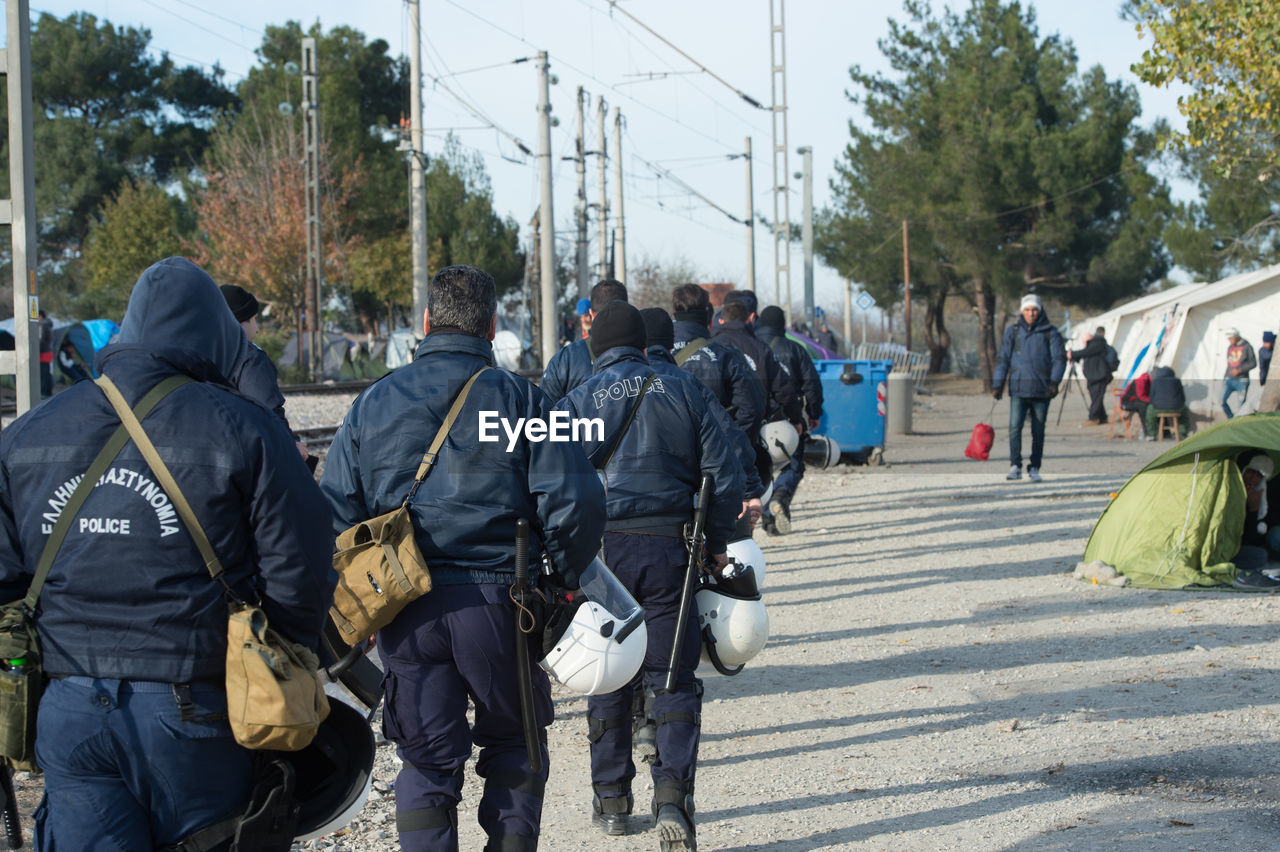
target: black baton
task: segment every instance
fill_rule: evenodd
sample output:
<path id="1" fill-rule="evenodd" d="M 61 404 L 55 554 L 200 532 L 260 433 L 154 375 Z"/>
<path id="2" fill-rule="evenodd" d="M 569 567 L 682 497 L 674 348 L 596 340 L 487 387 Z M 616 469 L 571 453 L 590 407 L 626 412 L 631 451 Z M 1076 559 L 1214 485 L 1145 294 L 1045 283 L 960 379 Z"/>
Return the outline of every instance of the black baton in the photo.
<path id="1" fill-rule="evenodd" d="M 702 563 L 703 551 L 703 537 L 713 483 L 711 474 L 703 474 L 698 497 L 698 505 L 695 511 L 687 569 L 681 594 L 672 648 L 664 688 L 665 692 L 673 692 L 675 688 L 679 661 L 695 586 Z"/>
<path id="2" fill-rule="evenodd" d="M 0 767 L 0 791 L 4 794 L 3 817 L 3 825 L 9 849 L 22 849 L 24 844 L 19 815 L 18 805 L 12 781 L 12 771 L 7 767 Z"/>
<path id="3" fill-rule="evenodd" d="M 515 579 L 513 597 L 516 603 L 515 619 L 516 666 L 520 705 L 527 750 L 531 771 L 535 774 L 540 773 L 542 766 L 540 742 L 537 730 L 527 636 L 522 623 L 526 612 L 525 604 L 529 589 L 528 566 L 529 527 L 526 519 L 520 518 L 516 523 Z"/>

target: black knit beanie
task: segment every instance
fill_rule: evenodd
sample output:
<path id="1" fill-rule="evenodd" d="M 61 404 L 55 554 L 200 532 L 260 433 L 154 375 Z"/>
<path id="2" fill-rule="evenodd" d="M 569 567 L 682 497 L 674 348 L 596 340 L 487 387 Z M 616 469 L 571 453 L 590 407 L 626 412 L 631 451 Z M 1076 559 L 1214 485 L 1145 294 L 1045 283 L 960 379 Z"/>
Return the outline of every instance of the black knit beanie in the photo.
<path id="1" fill-rule="evenodd" d="M 669 351 L 674 348 L 674 337 L 673 322 L 669 314 L 662 308 L 655 307 L 641 310 L 641 315 L 643 319 L 647 335 L 647 347 L 661 346 Z"/>
<path id="2" fill-rule="evenodd" d="M 785 328 L 785 315 L 780 307 L 776 306 L 768 306 L 762 310 L 758 316 L 757 324 L 764 327 Z"/>
<path id="3" fill-rule="evenodd" d="M 260 307 L 258 300 L 250 293 L 240 286 L 228 284 L 219 286 L 222 294 L 237 322 L 244 322 L 257 315 Z"/>
<path id="4" fill-rule="evenodd" d="M 646 344 L 646 329 L 644 321 L 636 308 L 625 302 L 616 301 L 608 304 L 596 314 L 591 327 L 589 343 L 592 354 L 597 357 L 610 348 L 621 346 L 628 346 L 643 350 Z"/>

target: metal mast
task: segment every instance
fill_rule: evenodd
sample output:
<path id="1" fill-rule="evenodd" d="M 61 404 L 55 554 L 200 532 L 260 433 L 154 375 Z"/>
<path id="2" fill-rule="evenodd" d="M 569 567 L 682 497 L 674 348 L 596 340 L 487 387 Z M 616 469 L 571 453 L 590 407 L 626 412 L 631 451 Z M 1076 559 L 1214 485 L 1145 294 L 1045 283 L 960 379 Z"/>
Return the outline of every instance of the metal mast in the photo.
<path id="1" fill-rule="evenodd" d="M 617 207 L 615 232 L 616 236 L 615 251 L 615 279 L 625 284 L 627 280 L 625 244 L 625 232 L 623 194 L 622 135 L 622 122 L 620 109 L 615 108 L 615 152 L 616 190 Z"/>
<path id="2" fill-rule="evenodd" d="M 413 323 L 422 323 L 427 305 L 429 285 L 425 202 L 421 68 L 420 0 L 408 0 L 412 33 L 412 45 L 410 61 L 410 132 L 409 136 L 410 176 L 410 218 L 412 277 Z"/>
<path id="3" fill-rule="evenodd" d="M 606 189 L 607 161 L 608 157 L 606 131 L 605 127 L 607 108 L 603 97 L 599 95 L 597 116 L 598 144 L 598 172 L 599 208 L 598 212 L 599 250 L 599 280 L 608 277 L 608 214 L 609 208 Z"/>
<path id="4" fill-rule="evenodd" d="M 17 413 L 21 415 L 40 401 L 38 320 L 39 305 L 36 281 L 36 238 L 29 9 L 28 0 L 5 0 L 7 42 L 0 60 L 0 68 L 7 76 L 8 140 L 11 199 L 0 200 L 0 225 L 11 225 L 11 247 L 15 349 L 11 352 L 0 352 L 0 374 L 15 375 Z"/>
<path id="5" fill-rule="evenodd" d="M 747 237 L 746 266 L 745 287 L 749 290 L 755 291 L 755 272 L 754 211 L 752 141 L 748 135 L 745 140 L 746 184 L 746 215 Z"/>
<path id="6" fill-rule="evenodd" d="M 322 282 L 320 197 L 319 173 L 318 86 L 318 72 L 316 60 L 316 38 L 302 38 L 302 69 L 304 124 L 304 152 L 306 195 L 307 264 L 306 285 L 306 327 L 310 352 L 310 372 L 312 380 L 318 381 L 321 377 L 321 361 L 319 347 L 319 317 Z"/>
<path id="7" fill-rule="evenodd" d="M 557 350 L 558 336 L 556 318 L 554 236 L 552 193 L 551 108 L 549 101 L 549 62 L 547 51 L 539 51 L 537 58 L 538 76 L 539 148 L 539 166 L 541 189 L 539 242 L 540 262 L 540 348 L 544 367 Z"/>
<path id="8" fill-rule="evenodd" d="M 814 246 L 812 189 L 812 150 L 810 146 L 803 146 L 797 150 L 802 156 L 803 196 L 802 226 L 804 309 L 804 321 L 810 324 L 811 331 L 816 329 L 813 256 Z"/>
<path id="9" fill-rule="evenodd" d="M 785 311 L 791 312 L 790 256 L 789 179 L 786 102 L 785 63 L 784 0 L 770 0 L 771 68 L 773 161 L 773 193 L 775 265 L 775 301 L 781 301 L 785 283 Z"/>
<path id="10" fill-rule="evenodd" d="M 588 264 L 588 207 L 586 195 L 585 143 L 584 138 L 584 89 L 580 85 L 577 89 L 577 132 L 575 161 L 577 176 L 577 198 L 575 204 L 575 212 L 577 229 L 576 252 L 576 270 L 578 298 L 586 297 L 589 293 L 590 287 Z"/>

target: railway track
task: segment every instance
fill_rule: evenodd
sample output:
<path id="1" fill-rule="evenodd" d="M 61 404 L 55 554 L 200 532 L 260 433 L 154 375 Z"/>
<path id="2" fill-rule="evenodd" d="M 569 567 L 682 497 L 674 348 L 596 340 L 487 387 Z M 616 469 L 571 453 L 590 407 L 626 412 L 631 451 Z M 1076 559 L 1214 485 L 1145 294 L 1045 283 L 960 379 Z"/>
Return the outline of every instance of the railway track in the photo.
<path id="1" fill-rule="evenodd" d="M 295 433 L 306 443 L 310 452 L 315 455 L 322 455 L 327 451 L 339 427 L 338 425 L 295 429 Z"/>

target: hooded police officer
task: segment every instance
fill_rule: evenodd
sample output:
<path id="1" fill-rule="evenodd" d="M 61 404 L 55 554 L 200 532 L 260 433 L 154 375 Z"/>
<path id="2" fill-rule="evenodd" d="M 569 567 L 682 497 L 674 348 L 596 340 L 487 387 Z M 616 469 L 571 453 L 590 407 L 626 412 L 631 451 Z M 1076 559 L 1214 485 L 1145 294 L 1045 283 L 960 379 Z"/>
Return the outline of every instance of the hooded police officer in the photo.
<path id="1" fill-rule="evenodd" d="M 556 352 L 546 366 L 539 386 L 552 405 L 593 374 L 593 357 L 588 347 L 588 337 L 576 340 Z M 614 301 L 626 302 L 628 298 L 625 286 L 616 280 L 606 279 L 593 286 L 590 292 L 590 306 L 585 316 L 589 329 L 597 315 L 606 305 Z"/>
<path id="2" fill-rule="evenodd" d="M 655 695 L 651 711 L 657 724 L 657 757 L 651 768 L 654 787 L 653 809 L 663 850 L 695 849 L 693 795 L 701 709 L 701 683 L 694 675 L 701 649 L 695 614 L 687 619 L 684 635 L 675 635 L 688 556 L 682 536 L 702 474 L 712 475 L 714 487 L 706 522 L 706 548 L 718 571 L 728 564 L 726 548 L 741 510 L 744 485 L 740 463 L 694 379 L 681 373 L 657 373 L 645 360 L 646 329 L 638 310 L 623 302 L 614 302 L 595 316 L 590 340 L 597 373 L 556 404 L 573 416 L 603 419 L 603 436 L 589 436 L 583 445 L 594 464 L 606 472 L 608 524 L 603 546 L 605 562 L 643 607 L 649 642 L 639 684 Z M 631 784 L 636 771 L 631 756 L 633 683 L 622 689 L 588 699 L 594 819 L 608 834 L 626 834 L 632 803 Z M 664 691 L 669 658 L 677 642 L 680 650 L 674 691 Z"/>
<path id="3" fill-rule="evenodd" d="M 542 754 L 540 771 L 534 773 L 526 749 L 515 652 L 515 606 L 511 598 L 517 520 L 531 522 L 530 562 L 535 565 L 548 555 L 560 586 L 577 588 L 579 575 L 597 553 L 604 527 L 603 488 L 580 445 L 571 442 L 491 440 L 480 430 L 483 420 L 548 420 L 551 407 L 539 388 L 512 373 L 494 368 L 491 343 L 496 331 L 496 289 L 491 275 L 470 266 L 450 266 L 431 279 L 422 341 L 412 362 L 373 384 L 354 402 L 329 451 L 321 486 L 332 508 L 335 532 L 396 509 L 409 493 L 418 463 L 464 384 L 481 370 L 432 470 L 409 503 L 415 539 L 432 575 L 434 589 L 409 604 L 378 636 L 378 649 L 386 666 L 384 728 L 403 761 L 396 787 L 397 829 L 403 850 L 457 849 L 457 807 L 473 742 L 481 749 L 475 771 L 485 780 L 477 818 L 490 839 L 485 849 L 521 852 L 537 848 L 548 763 L 545 730 L 554 717 L 548 678 L 541 668 L 532 665 L 533 699 Z M 467 719 L 468 699 L 475 705 L 474 726 Z"/>
<path id="4" fill-rule="evenodd" d="M 39 707 L 36 759 L 44 772 L 45 796 L 35 815 L 37 847 L 83 850 L 150 850 L 176 842 L 245 808 L 253 779 L 253 753 L 235 743 L 227 718 L 224 669 L 227 652 L 227 612 L 223 587 L 211 578 L 194 539 L 135 445 L 129 442 L 93 487 L 62 542 L 38 601 L 36 620 L 49 681 Z M 131 406 L 172 376 L 192 379 L 164 396 L 142 423 L 224 567 L 223 577 L 242 599 L 260 599 L 272 626 L 290 640 L 316 647 L 336 579 L 330 565 L 331 543 L 312 534 L 314 519 L 326 511 L 324 500 L 285 432 L 268 410 L 233 391 L 226 377 L 242 356 L 247 341 L 211 277 L 182 257 L 162 260 L 143 272 L 133 290 L 117 342 L 97 353 L 96 368 L 114 383 Z M 75 485 L 121 423 L 99 386 L 82 381 L 22 416 L 0 435 L 0 600 L 15 600 L 25 595 L 49 535 Z"/>

